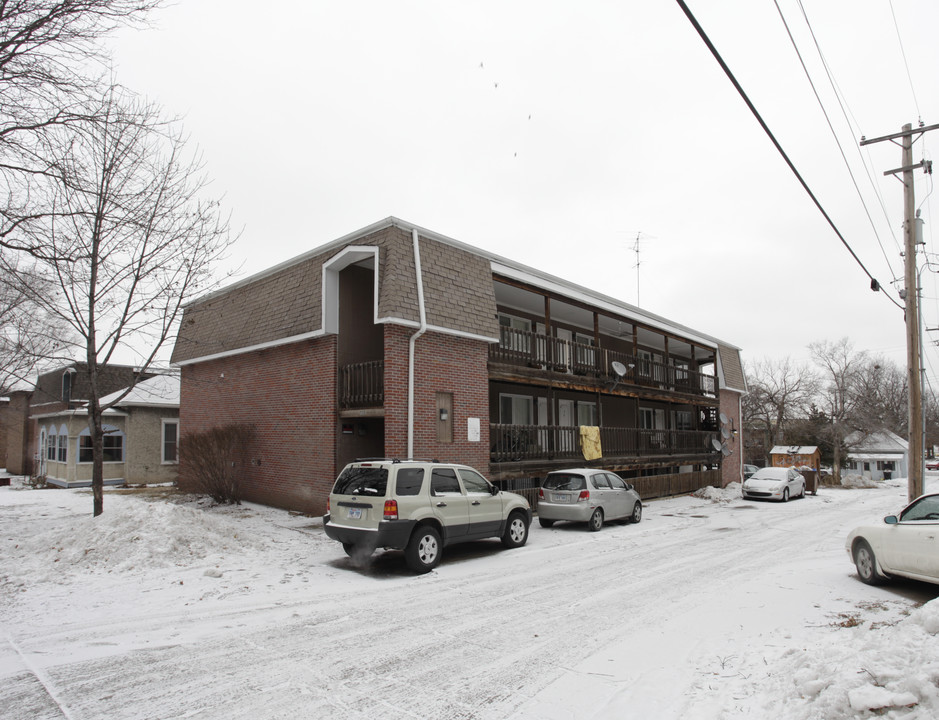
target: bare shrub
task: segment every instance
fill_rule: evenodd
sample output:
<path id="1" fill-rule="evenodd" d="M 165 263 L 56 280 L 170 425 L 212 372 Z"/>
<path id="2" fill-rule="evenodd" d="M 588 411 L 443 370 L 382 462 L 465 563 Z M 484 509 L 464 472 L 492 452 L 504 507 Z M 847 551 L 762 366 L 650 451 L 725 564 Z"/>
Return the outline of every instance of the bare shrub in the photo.
<path id="1" fill-rule="evenodd" d="M 223 504 L 241 504 L 240 485 L 249 454 L 247 449 L 255 436 L 254 428 L 244 424 L 232 424 L 199 432 L 190 432 L 183 435 L 180 442 L 180 460 L 184 479 L 181 483 L 188 490 L 208 495 L 216 502 Z"/>

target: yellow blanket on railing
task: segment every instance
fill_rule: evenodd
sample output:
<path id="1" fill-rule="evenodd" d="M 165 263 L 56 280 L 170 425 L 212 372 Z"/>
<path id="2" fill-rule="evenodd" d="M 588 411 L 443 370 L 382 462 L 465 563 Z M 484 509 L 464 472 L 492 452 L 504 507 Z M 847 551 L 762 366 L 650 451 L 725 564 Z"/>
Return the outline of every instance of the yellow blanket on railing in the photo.
<path id="1" fill-rule="evenodd" d="M 601 443 L 600 438 L 600 428 L 596 426 L 580 426 L 580 439 L 582 451 L 585 460 L 593 460 L 602 457 Z"/>

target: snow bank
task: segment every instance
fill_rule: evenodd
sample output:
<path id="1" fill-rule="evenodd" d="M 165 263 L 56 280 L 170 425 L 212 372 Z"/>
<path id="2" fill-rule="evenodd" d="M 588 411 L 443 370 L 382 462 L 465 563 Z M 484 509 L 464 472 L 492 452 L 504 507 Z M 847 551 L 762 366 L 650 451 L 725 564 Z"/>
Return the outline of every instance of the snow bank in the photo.
<path id="1" fill-rule="evenodd" d="M 248 514 L 245 508 L 201 508 L 196 505 L 159 501 L 150 502 L 108 494 L 105 499 L 107 512 L 97 517 L 91 515 L 91 496 L 87 496 L 87 509 L 81 510 L 81 514 L 65 513 L 57 520 L 42 526 L 47 529 L 22 537 L 8 538 L 6 551 L 22 574 L 20 578 L 9 576 L 9 580 L 30 582 L 61 581 L 65 575 L 120 572 L 193 565 L 209 557 L 228 553 L 234 550 L 261 549 L 260 539 L 237 523 L 234 516 Z"/>
<path id="2" fill-rule="evenodd" d="M 874 488 L 882 486 L 882 482 L 872 480 L 870 477 L 858 474 L 841 474 L 841 484 L 843 487 L 856 488 Z"/>
<path id="3" fill-rule="evenodd" d="M 733 482 L 722 488 L 716 488 L 712 486 L 701 488 L 693 493 L 693 496 L 699 498 L 721 503 L 727 503 L 741 498 L 741 484 L 738 482 Z"/>
<path id="4" fill-rule="evenodd" d="M 912 719 L 939 718 L 939 598 L 927 603 L 896 623 L 863 622 L 855 626 L 837 628 L 829 642 L 787 651 L 774 663 L 770 663 L 768 681 L 777 687 L 762 689 L 767 716 L 771 716 L 781 700 L 789 709 L 780 715 L 789 718 L 868 718 L 882 716 Z M 775 696 L 778 703 L 765 701 Z M 794 696 L 787 698 L 787 686 Z"/>

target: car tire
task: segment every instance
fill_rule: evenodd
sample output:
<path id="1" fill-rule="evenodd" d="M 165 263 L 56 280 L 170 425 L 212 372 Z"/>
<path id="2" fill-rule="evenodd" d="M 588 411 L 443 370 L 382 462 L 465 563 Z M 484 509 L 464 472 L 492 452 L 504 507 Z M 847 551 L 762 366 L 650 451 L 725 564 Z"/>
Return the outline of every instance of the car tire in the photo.
<path id="1" fill-rule="evenodd" d="M 433 570 L 438 564 L 441 558 L 442 550 L 439 532 L 431 526 L 426 525 L 417 528 L 413 533 L 405 549 L 405 559 L 408 566 L 413 572 L 422 574 Z"/>
<path id="2" fill-rule="evenodd" d="M 602 509 L 596 508 L 588 521 L 588 529 L 592 532 L 598 532 L 603 526 L 604 517 Z"/>
<path id="3" fill-rule="evenodd" d="M 641 522 L 642 516 L 642 508 L 641 503 L 637 501 L 634 505 L 633 510 L 629 518 L 629 522 L 635 524 Z"/>
<path id="4" fill-rule="evenodd" d="M 854 560 L 858 575 L 862 582 L 869 585 L 882 585 L 886 578 L 877 571 L 876 557 L 870 545 L 866 540 L 861 539 L 855 542 L 853 552 Z"/>
<path id="5" fill-rule="evenodd" d="M 552 520 L 543 518 L 539 518 L 539 524 L 544 528 L 551 528 L 554 524 L 556 520 Z"/>
<path id="6" fill-rule="evenodd" d="M 801 491 L 799 497 L 800 499 L 804 499 L 806 494 L 806 488 L 804 483 L 801 488 Z"/>
<path id="7" fill-rule="evenodd" d="M 784 490 L 782 498 L 782 502 L 785 503 L 789 501 L 789 492 L 788 487 L 783 489 Z"/>
<path id="8" fill-rule="evenodd" d="M 529 525 L 524 515 L 519 512 L 513 512 L 509 517 L 501 541 L 503 545 L 508 548 L 516 548 L 525 545 L 528 539 Z"/>

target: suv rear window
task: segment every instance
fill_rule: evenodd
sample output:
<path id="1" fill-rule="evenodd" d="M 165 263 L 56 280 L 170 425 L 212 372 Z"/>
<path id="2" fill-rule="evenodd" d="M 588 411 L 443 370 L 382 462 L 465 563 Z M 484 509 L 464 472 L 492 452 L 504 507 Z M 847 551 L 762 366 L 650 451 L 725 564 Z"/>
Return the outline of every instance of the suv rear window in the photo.
<path id="1" fill-rule="evenodd" d="M 575 474 L 569 474 L 560 473 L 547 475 L 543 483 L 543 487 L 552 490 L 581 490 L 585 489 L 585 480 L 583 476 Z"/>
<path id="2" fill-rule="evenodd" d="M 371 467 L 347 467 L 342 471 L 333 488 L 333 494 L 356 495 L 385 496 L 387 488 L 388 472 L 385 468 Z"/>

